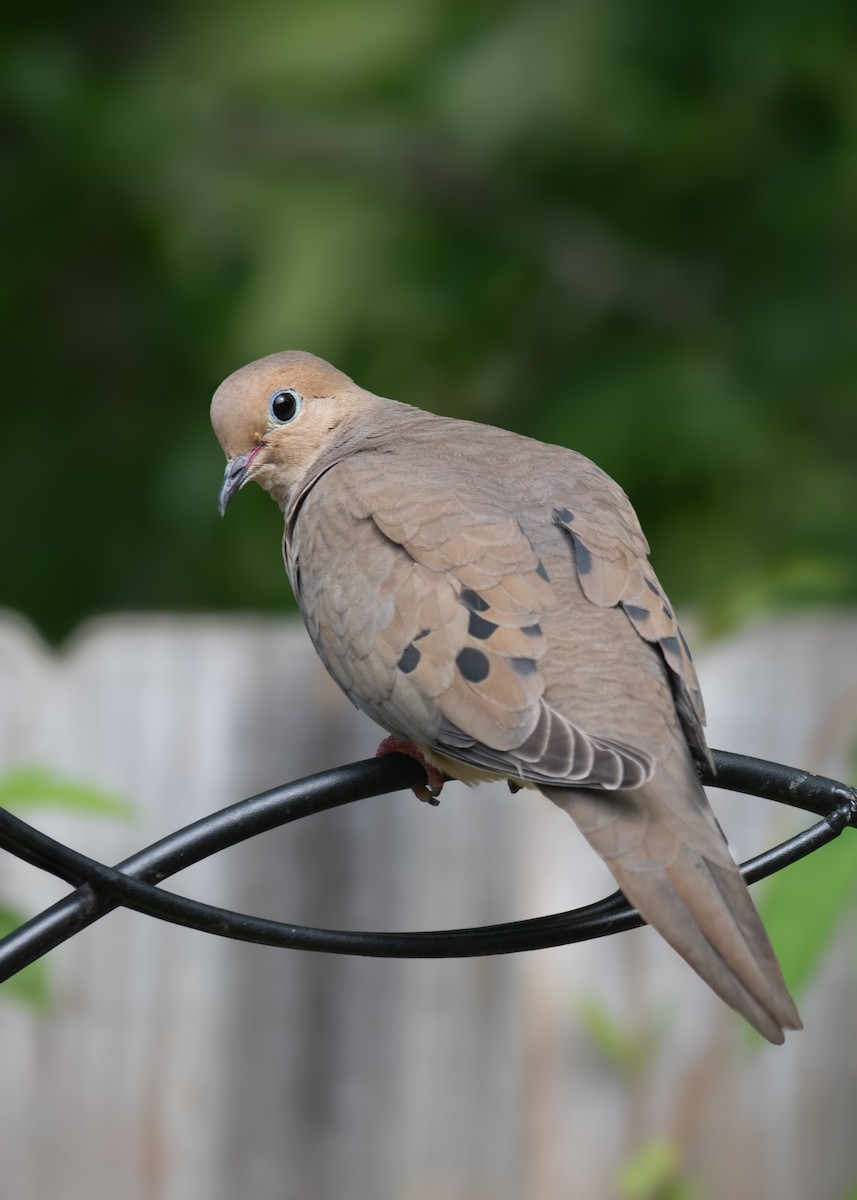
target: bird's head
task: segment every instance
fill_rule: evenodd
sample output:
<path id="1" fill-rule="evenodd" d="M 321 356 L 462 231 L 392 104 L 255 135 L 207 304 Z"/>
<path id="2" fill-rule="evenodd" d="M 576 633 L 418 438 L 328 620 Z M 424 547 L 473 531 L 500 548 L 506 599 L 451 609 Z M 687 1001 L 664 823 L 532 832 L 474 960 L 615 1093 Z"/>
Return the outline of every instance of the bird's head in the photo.
<path id="1" fill-rule="evenodd" d="M 228 460 L 218 500 L 221 516 L 237 491 L 249 480 L 257 481 L 283 507 L 296 484 L 304 478 L 314 462 L 342 436 L 342 426 L 356 410 L 373 399 L 342 372 L 313 355 L 295 350 L 269 355 L 237 370 L 220 385 L 212 398 L 211 413 L 212 426 Z"/>

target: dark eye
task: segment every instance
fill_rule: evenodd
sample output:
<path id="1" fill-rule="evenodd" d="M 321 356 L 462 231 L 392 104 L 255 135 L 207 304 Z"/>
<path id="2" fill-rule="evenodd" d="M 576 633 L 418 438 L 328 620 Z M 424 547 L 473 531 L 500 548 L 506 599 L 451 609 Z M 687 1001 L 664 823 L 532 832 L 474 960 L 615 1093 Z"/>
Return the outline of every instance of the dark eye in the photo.
<path id="1" fill-rule="evenodd" d="M 272 418 L 276 423 L 284 424 L 293 420 L 297 415 L 300 409 L 301 400 L 298 394 L 291 389 L 283 389 L 275 392 L 270 396 L 269 409 Z"/>

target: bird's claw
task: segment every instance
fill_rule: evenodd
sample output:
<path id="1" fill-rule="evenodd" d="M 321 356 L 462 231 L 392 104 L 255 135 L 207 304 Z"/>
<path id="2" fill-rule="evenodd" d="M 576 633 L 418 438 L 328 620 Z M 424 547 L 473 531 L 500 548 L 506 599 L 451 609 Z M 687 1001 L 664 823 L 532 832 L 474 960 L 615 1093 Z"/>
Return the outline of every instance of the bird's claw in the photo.
<path id="1" fill-rule="evenodd" d="M 398 752 L 414 759 L 422 766 L 426 774 L 426 784 L 413 785 L 412 790 L 418 799 L 433 806 L 438 806 L 440 802 L 438 798 L 446 779 L 440 770 L 427 761 L 420 749 L 415 743 L 391 734 L 381 742 L 376 751 L 376 757 L 381 757 Z"/>
<path id="2" fill-rule="evenodd" d="M 427 803 L 432 806 L 439 806 L 440 802 L 438 794 L 427 786 L 421 785 L 415 785 L 411 789 L 419 801 Z"/>

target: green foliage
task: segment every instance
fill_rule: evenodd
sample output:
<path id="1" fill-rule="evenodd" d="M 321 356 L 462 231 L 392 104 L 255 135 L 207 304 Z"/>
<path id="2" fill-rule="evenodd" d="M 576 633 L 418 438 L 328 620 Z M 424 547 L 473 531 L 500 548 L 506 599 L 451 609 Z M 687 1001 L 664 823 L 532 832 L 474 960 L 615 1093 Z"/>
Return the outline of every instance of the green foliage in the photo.
<path id="1" fill-rule="evenodd" d="M 596 1050 L 610 1067 L 619 1074 L 627 1087 L 644 1078 L 658 1045 L 661 1027 L 648 1019 L 631 1030 L 614 1018 L 599 999 L 591 997 L 578 1006 L 578 1015 Z M 617 1177 L 617 1193 L 621 1200 L 697 1200 L 699 1193 L 694 1182 L 684 1176 L 680 1169 L 678 1148 L 669 1139 L 657 1139 L 644 1143 L 620 1167 Z"/>
<path id="2" fill-rule="evenodd" d="M 857 862 L 853 835 L 847 830 L 837 840 L 773 877 L 767 884 L 758 907 L 776 949 L 787 982 L 792 990 L 798 992 L 807 984 L 827 949 L 845 912 L 857 898 Z M 851 750 L 850 778 L 857 781 L 857 740 Z"/>
<path id="3" fill-rule="evenodd" d="M 841 922 L 847 907 L 857 896 L 857 860 L 855 838 L 847 831 L 839 839 L 775 876 L 769 882 L 758 904 L 760 913 L 774 945 L 790 990 L 799 994 L 811 979 Z"/>
<path id="4" fill-rule="evenodd" d="M 47 967 L 44 959 L 39 959 L 0 984 L 0 995 L 38 1009 L 43 1009 L 48 1006 L 50 995 Z M 27 919 L 25 914 L 14 907 L 0 901 L 0 937 L 4 937 L 15 930 Z"/>
<path id="5" fill-rule="evenodd" d="M 51 809 L 127 820 L 133 816 L 133 808 L 121 798 L 79 782 L 62 778 L 39 766 L 20 766 L 0 775 L 0 806 L 12 811 L 47 810 Z M 38 1008 L 46 1007 L 50 999 L 48 975 L 45 962 L 42 958 L 0 984 L 0 996 L 5 996 Z M 0 938 L 12 932 L 28 918 L 13 906 L 0 901 Z"/>
<path id="6" fill-rule="evenodd" d="M 5 512 L 2 604 L 20 609 L 58 638 L 94 609 L 282 608 L 286 592 L 277 550 L 280 520 L 266 498 L 248 493 L 221 524 L 213 507 L 223 462 L 207 423 L 207 398 L 224 374 L 252 357 L 291 345 L 321 352 L 372 389 L 444 412 L 495 421 L 582 449 L 620 479 L 639 509 L 673 600 L 693 604 L 721 623 L 762 605 L 857 599 L 857 541 L 855 276 L 850 268 L 857 202 L 854 162 L 854 11 L 835 0 L 786 7 L 762 0 L 711 9 L 670 0 L 575 3 L 311 0 L 118 7 L 96 0 L 85 6 L 7 7 L 0 57 L 6 180 L 0 207 L 7 242 L 0 285 L 6 403 L 0 407 Z"/>
<path id="7" fill-rule="evenodd" d="M 658 1030 L 649 1022 L 641 1029 L 630 1030 L 614 1018 L 599 999 L 592 997 L 580 1004 L 578 1011 L 581 1022 L 592 1040 L 594 1046 L 607 1064 L 627 1078 L 639 1076 L 650 1061 L 658 1040 Z"/>
<path id="8" fill-rule="evenodd" d="M 681 1175 L 677 1151 L 674 1145 L 667 1141 L 654 1141 L 647 1144 L 623 1166 L 619 1174 L 618 1191 L 621 1200 L 696 1200 L 701 1194 L 695 1183 Z"/>
<path id="9" fill-rule="evenodd" d="M 84 814 L 129 819 L 134 811 L 129 804 L 120 798 L 84 784 L 64 779 L 43 768 L 36 766 L 19 766 L 0 776 L 0 806 L 15 811 L 37 808 L 44 809 L 64 809 Z"/>

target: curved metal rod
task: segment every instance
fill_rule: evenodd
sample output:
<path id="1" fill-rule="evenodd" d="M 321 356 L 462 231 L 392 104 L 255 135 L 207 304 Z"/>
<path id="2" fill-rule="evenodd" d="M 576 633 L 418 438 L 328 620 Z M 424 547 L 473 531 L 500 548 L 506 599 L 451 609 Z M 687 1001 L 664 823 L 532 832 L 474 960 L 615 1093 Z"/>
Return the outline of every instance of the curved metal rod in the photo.
<path id="1" fill-rule="evenodd" d="M 183 897 L 154 886 L 171 875 L 219 851 L 268 830 L 318 812 L 425 782 L 423 771 L 415 760 L 397 754 L 336 768 L 254 796 L 204 818 L 151 845 L 111 869 L 37 831 L 0 808 L 0 845 L 32 864 L 78 886 L 77 890 L 0 940 L 0 982 L 120 905 L 181 925 L 230 938 L 274 946 L 383 957 L 457 957 L 516 952 L 603 937 L 644 923 L 620 892 L 576 910 L 533 919 L 483 927 L 424 932 L 376 932 L 332 930 L 293 925 L 239 913 Z M 765 761 L 715 750 L 716 777 L 704 773 L 703 782 L 756 795 L 822 815 L 821 822 L 741 866 L 748 883 L 766 877 L 836 838 L 848 824 L 857 827 L 857 791 L 839 782 Z"/>

